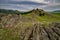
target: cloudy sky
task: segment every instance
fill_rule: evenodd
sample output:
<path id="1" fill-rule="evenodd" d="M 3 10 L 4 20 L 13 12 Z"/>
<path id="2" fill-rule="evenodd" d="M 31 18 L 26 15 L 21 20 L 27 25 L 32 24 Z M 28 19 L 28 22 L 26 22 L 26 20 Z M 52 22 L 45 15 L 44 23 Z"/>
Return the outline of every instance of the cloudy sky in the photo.
<path id="1" fill-rule="evenodd" d="M 47 11 L 60 10 L 60 0 L 0 0 L 0 9 L 10 9 L 22 11 L 26 11 L 31 10 L 35 8 L 43 9 Z"/>

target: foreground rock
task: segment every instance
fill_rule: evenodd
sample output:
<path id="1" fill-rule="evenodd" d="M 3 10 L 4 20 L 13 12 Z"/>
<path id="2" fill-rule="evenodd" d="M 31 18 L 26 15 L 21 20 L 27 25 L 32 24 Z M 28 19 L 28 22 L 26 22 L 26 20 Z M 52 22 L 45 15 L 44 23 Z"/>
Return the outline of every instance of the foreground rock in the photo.
<path id="1" fill-rule="evenodd" d="M 60 25 L 59 23 L 59 27 L 55 22 L 55 24 L 51 24 L 51 26 L 49 27 L 43 27 L 42 25 L 36 24 L 35 23 L 34 27 L 30 28 L 27 30 L 26 31 L 28 32 L 26 32 L 24 40 L 60 40 L 60 28 L 59 30 Z M 56 27 L 54 26 L 57 25 Z M 29 32 L 29 30 L 30 30 L 30 31 Z"/>

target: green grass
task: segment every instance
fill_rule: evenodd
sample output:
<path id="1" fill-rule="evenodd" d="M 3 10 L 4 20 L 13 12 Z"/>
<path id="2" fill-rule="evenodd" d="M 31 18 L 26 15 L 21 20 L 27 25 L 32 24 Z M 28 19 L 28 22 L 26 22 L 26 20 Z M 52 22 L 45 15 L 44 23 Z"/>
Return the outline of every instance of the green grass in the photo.
<path id="1" fill-rule="evenodd" d="M 60 17 L 60 12 L 53 12 L 52 14 L 58 17 Z"/>
<path id="2" fill-rule="evenodd" d="M 51 13 L 52 16 L 46 15 L 45 16 L 33 15 L 35 17 L 31 19 L 33 19 L 37 21 L 37 22 L 46 23 L 58 22 L 60 22 L 60 13 Z M 32 17 L 31 14 L 25 14 L 27 15 L 22 15 L 27 18 L 28 18 Z"/>
<path id="3" fill-rule="evenodd" d="M 16 32 L 15 34 L 13 30 L 9 29 L 0 29 L 0 40 L 19 40 L 20 39 L 18 33 Z"/>

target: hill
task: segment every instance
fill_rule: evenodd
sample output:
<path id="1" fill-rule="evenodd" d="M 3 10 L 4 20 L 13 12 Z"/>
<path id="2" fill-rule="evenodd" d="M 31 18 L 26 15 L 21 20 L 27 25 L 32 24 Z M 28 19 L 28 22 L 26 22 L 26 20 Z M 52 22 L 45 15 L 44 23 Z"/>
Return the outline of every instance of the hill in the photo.
<path id="1" fill-rule="evenodd" d="M 17 16 L 22 17 L 21 20 L 22 18 L 25 22 L 25 18 L 27 22 L 28 21 L 35 23 L 35 22 L 39 22 L 44 24 L 48 24 L 54 22 L 60 22 L 60 13 L 50 12 L 52 13 L 45 12 L 44 10 L 40 9 L 36 8 L 38 9 L 34 9 L 27 12 L 20 12 L 16 10 L 15 11 L 11 10 L 5 10 L 1 9 L 0 12 L 1 13 L 0 16 L 6 14 L 4 15 L 7 15 L 9 17 L 10 14 L 13 18 L 13 16 L 19 17 Z M 3 13 L 4 13 L 5 14 L 3 14 Z M 4 17 L 5 16 L 3 16 L 3 17 Z"/>
<path id="2" fill-rule="evenodd" d="M 55 10 L 57 11 L 53 11 L 56 12 L 60 12 L 60 10 Z"/>
<path id="3" fill-rule="evenodd" d="M 57 14 L 52 13 L 50 14 L 41 9 L 35 9 L 31 10 L 27 12 L 19 12 L 18 10 L 16 14 L 16 11 L 9 11 L 8 9 L 8 13 L 6 10 L 4 13 L 4 11 L 0 13 L 0 40 L 60 40 L 60 13 L 59 15 Z M 1 11 L 1 10 L 0 9 L 0 11 Z"/>
<path id="4" fill-rule="evenodd" d="M 0 13 L 10 14 L 14 14 L 23 13 L 21 12 L 16 10 L 12 10 L 4 9 L 0 9 Z"/>

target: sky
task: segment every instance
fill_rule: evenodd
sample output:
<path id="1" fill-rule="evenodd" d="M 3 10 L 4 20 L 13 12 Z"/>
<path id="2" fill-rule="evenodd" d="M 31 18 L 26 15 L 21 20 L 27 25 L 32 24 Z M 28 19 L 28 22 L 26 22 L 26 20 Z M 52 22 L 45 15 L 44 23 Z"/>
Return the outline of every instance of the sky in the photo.
<path id="1" fill-rule="evenodd" d="M 38 8 L 41 9 L 46 10 L 44 11 L 49 11 L 60 10 L 60 0 L 0 0 L 0 9 L 5 9 L 16 10 L 23 11 L 27 11 Z"/>

